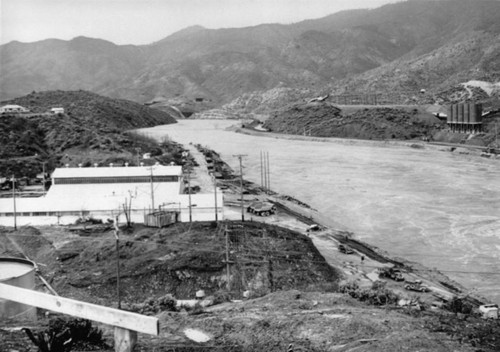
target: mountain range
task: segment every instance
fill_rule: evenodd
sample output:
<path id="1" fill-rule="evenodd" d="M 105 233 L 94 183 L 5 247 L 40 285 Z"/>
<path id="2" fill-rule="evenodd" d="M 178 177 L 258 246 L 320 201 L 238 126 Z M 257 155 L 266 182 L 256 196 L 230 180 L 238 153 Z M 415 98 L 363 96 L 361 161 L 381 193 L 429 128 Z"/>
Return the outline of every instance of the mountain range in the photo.
<path id="1" fill-rule="evenodd" d="M 160 100 L 188 110 L 221 106 L 246 93 L 286 87 L 304 89 L 319 92 L 329 91 L 336 94 L 386 92 L 418 92 L 421 88 L 438 93 L 448 90 L 459 83 L 474 80 L 496 82 L 500 80 L 500 2 L 491 0 L 412 0 L 383 6 L 377 9 L 344 11 L 315 20 L 308 20 L 290 25 L 266 24 L 252 27 L 227 29 L 208 29 L 198 26 L 190 27 L 149 45 L 116 45 L 105 40 L 79 37 L 69 41 L 50 39 L 32 43 L 11 42 L 0 47 L 0 101 L 40 90 L 88 90 L 111 97 L 127 99 L 142 103 L 153 103 Z"/>

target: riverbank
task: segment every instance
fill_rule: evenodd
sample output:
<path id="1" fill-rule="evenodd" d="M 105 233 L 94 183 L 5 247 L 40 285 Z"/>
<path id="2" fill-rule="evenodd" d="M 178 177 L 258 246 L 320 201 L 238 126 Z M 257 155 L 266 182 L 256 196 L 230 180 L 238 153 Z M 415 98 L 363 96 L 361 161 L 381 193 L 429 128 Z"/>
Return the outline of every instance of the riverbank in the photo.
<path id="1" fill-rule="evenodd" d="M 255 216 L 248 213 L 241 213 L 241 196 L 238 182 L 219 181 L 219 186 L 226 188 L 224 192 L 225 206 L 224 214 L 231 220 L 239 220 L 243 215 L 248 220 L 257 221 L 280 226 L 305 233 L 310 237 L 318 250 L 330 265 L 341 270 L 345 274 L 345 279 L 353 282 L 362 287 L 371 287 L 374 281 L 380 280 L 384 281 L 386 286 L 402 297 L 409 297 L 415 295 L 404 289 L 405 283 L 381 278 L 378 273 L 387 268 L 394 268 L 403 271 L 406 281 L 412 281 L 421 280 L 431 291 L 427 293 L 419 293 L 418 298 L 420 302 L 429 306 L 441 302 L 446 302 L 458 297 L 477 307 L 488 300 L 478 295 L 434 268 L 428 268 L 421 264 L 410 260 L 392 255 L 386 251 L 364 242 L 356 238 L 356 234 L 349 231 L 342 225 L 334 220 L 323 215 L 306 204 L 289 196 L 276 193 L 270 190 L 265 191 L 260 187 L 247 180 L 244 181 L 243 209 L 247 208 L 252 202 L 261 201 L 271 202 L 277 206 L 278 210 L 277 214 L 266 217 Z M 339 251 L 339 244 L 346 245 L 353 249 L 353 254 L 346 254 Z M 318 225 L 318 230 L 310 231 L 311 225 Z"/>
<path id="2" fill-rule="evenodd" d="M 492 154 L 484 155 L 484 151 L 489 148 L 473 145 L 433 142 L 427 142 L 420 140 L 372 140 L 331 137 L 318 137 L 302 135 L 295 135 L 262 131 L 248 127 L 231 126 L 226 130 L 253 136 L 289 140 L 335 143 L 343 145 L 356 145 L 372 147 L 381 147 L 400 146 L 418 149 L 426 149 L 439 151 L 452 152 L 456 154 L 463 154 L 479 156 L 486 156 L 491 158 L 500 160 L 500 154 Z"/>

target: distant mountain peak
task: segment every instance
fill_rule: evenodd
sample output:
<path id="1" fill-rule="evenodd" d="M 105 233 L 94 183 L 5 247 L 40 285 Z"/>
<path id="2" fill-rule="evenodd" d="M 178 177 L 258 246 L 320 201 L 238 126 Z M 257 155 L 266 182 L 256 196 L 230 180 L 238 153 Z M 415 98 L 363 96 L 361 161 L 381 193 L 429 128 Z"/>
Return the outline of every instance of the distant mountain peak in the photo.
<path id="1" fill-rule="evenodd" d="M 116 97 L 132 99 L 144 103 L 158 97 L 185 102 L 192 109 L 205 107 L 197 99 L 219 104 L 227 103 L 246 93 L 269 90 L 278 86 L 322 91 L 327 88 L 336 94 L 355 91 L 366 92 L 392 92 L 443 89 L 472 79 L 496 82 L 500 76 L 499 54 L 500 24 L 497 15 L 500 11 L 500 1 L 453 0 L 433 1 L 415 1 L 389 4 L 375 9 L 343 11 L 323 18 L 286 25 L 266 24 L 243 28 L 212 29 L 197 25 L 185 28 L 155 43 L 142 46 L 118 45 L 99 39 L 79 37 L 66 41 L 0 46 L 0 62 L 2 69 L 2 79 L 0 83 L 0 98 L 12 98 L 32 91 L 60 89 L 85 89 Z"/>

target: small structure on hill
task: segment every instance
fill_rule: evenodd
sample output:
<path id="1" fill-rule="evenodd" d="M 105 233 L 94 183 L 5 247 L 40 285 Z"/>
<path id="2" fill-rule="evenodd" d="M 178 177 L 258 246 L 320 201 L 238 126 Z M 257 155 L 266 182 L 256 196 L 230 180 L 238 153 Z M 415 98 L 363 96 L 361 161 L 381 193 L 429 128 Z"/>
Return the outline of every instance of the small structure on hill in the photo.
<path id="1" fill-rule="evenodd" d="M 53 114 L 64 114 L 65 112 L 64 108 L 60 107 L 53 107 L 55 108 L 51 108 L 50 112 Z"/>
<path id="2" fill-rule="evenodd" d="M 29 112 L 29 110 L 19 105 L 5 105 L 1 107 L 0 108 L 0 114 L 21 113 L 25 113 Z"/>

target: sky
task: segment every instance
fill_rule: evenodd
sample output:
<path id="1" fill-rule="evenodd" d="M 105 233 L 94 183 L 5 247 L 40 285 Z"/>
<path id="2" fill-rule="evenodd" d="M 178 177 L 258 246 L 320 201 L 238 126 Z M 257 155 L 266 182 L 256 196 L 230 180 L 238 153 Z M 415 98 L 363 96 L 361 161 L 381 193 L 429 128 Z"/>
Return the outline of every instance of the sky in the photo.
<path id="1" fill-rule="evenodd" d="M 320 18 L 342 10 L 358 8 L 372 8 L 396 1 L 392 0 L 0 0 L 0 45 L 11 41 L 32 42 L 50 38 L 68 40 L 78 36 L 83 36 L 108 40 L 116 44 L 148 44 L 162 39 L 173 33 L 189 26 L 200 25 L 210 29 L 244 27 L 267 23 L 278 23 L 287 24 L 309 19 Z"/>

